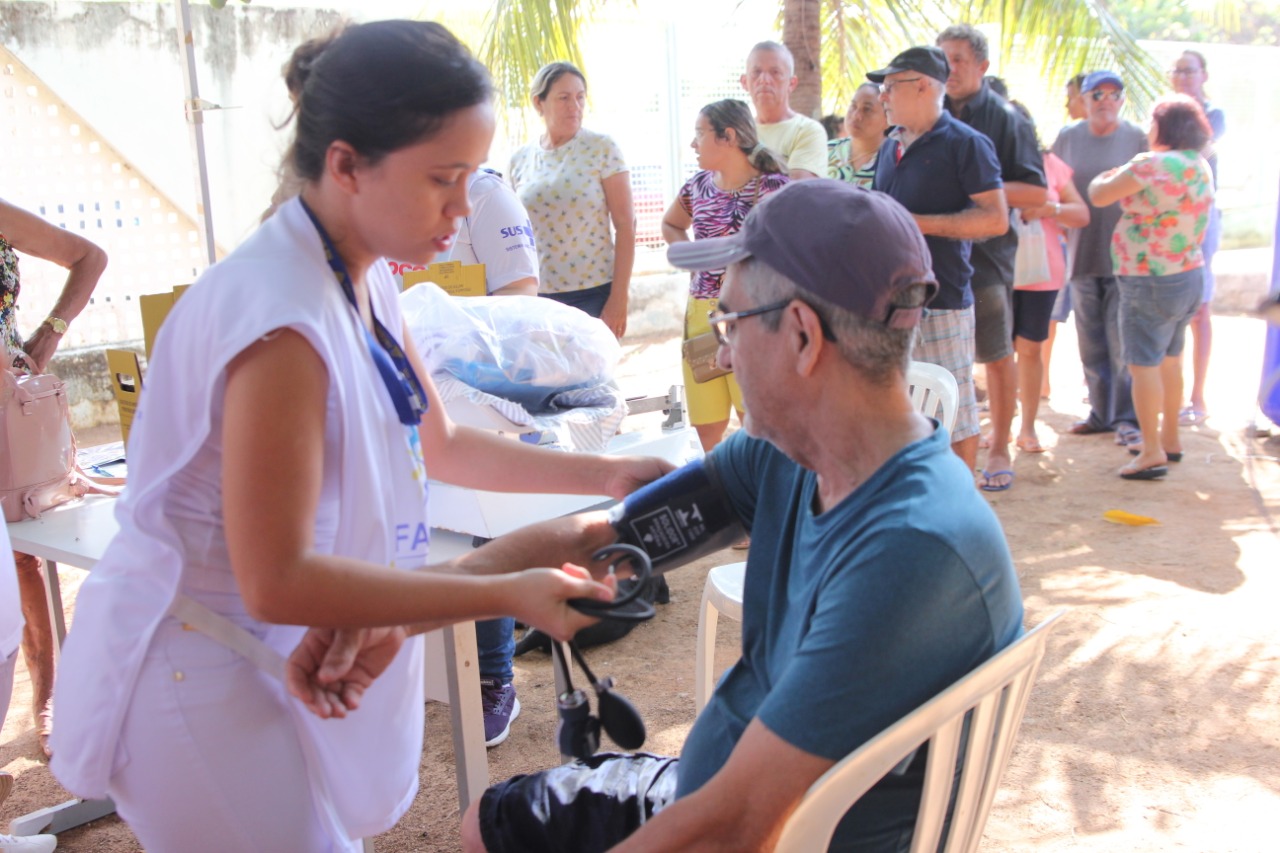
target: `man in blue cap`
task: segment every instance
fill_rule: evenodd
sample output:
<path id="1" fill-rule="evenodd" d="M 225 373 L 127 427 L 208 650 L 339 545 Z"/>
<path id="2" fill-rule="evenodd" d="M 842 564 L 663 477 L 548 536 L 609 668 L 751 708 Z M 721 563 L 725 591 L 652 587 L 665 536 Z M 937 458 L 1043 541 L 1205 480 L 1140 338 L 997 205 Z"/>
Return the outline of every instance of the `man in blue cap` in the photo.
<path id="1" fill-rule="evenodd" d="M 1012 642 L 1021 632 L 1021 601 L 1008 550 L 993 512 L 973 487 L 970 474 L 951 452 L 946 432 L 912 408 L 905 375 L 923 306 L 936 287 L 926 244 L 910 213 L 888 196 L 838 181 L 815 180 L 792 183 L 762 200 L 734 236 L 674 244 L 668 258 L 678 267 L 694 270 L 727 268 L 720 303 L 710 322 L 720 340 L 719 360 L 736 372 L 746 404 L 745 426 L 709 454 L 726 498 L 753 538 L 746 566 L 742 619 L 743 657 L 724 675 L 693 727 L 678 760 L 649 755 L 601 755 L 495 785 L 463 816 L 464 850 L 507 851 L 688 850 L 708 841 L 725 850 L 767 850 L 806 791 L 834 763 Z M 923 761 L 914 760 L 873 787 L 853 808 L 836 833 L 840 849 L 899 853 L 910 845 L 920 798 Z"/>
<path id="2" fill-rule="evenodd" d="M 1122 212 L 1119 205 L 1096 207 L 1088 201 L 1087 186 L 1098 174 L 1126 163 L 1148 147 L 1146 133 L 1136 125 L 1119 117 L 1124 103 L 1124 83 L 1113 71 L 1101 70 L 1087 74 L 1080 88 L 1086 105 L 1086 120 L 1063 127 L 1051 149 L 1074 170 L 1073 182 L 1089 206 L 1090 224 L 1069 233 L 1070 285 L 1081 359 L 1084 368 L 1091 410 L 1087 418 L 1072 424 L 1071 433 L 1082 435 L 1115 431 L 1117 444 L 1136 447 L 1141 441 L 1131 395 L 1131 379 L 1121 353 L 1118 324 L 1119 296 L 1110 253 L 1112 234 Z"/>

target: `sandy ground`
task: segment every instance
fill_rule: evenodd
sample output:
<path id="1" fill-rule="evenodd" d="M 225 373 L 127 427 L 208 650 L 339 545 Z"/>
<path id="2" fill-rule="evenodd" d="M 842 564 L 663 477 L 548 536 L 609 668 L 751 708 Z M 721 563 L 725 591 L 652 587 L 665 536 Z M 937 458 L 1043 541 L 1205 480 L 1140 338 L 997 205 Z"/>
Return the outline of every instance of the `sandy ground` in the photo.
<path id="1" fill-rule="evenodd" d="M 985 851 L 1269 851 L 1277 849 L 1273 820 L 1280 801 L 1280 622 L 1273 613 L 1280 594 L 1280 438 L 1254 438 L 1245 430 L 1253 417 L 1264 331 L 1258 320 L 1219 316 L 1209 396 L 1213 419 L 1183 436 L 1187 458 L 1161 483 L 1124 483 L 1114 473 L 1127 458 L 1108 436 L 1070 437 L 1065 428 L 1085 411 L 1073 332 L 1066 328 L 1053 362 L 1054 397 L 1040 414 L 1046 453 L 1015 456 L 1015 488 L 989 497 L 1004 525 L 1022 581 L 1029 626 L 1062 607 L 1069 613 L 1055 633 L 1007 775 L 988 824 Z M 700 593 L 708 568 L 740 557 L 724 551 L 669 576 L 673 602 L 622 641 L 587 653 L 595 671 L 614 675 L 647 719 L 652 751 L 676 752 L 693 721 L 693 650 Z M 419 798 L 394 830 L 376 840 L 381 851 L 456 851 L 457 802 L 446 708 L 431 705 Z M 533 654 L 517 660 L 517 685 L 525 708 L 507 743 L 489 753 L 492 780 L 556 763 L 551 672 L 547 657 Z M 30 681 L 20 664 L 11 712 L 0 737 L 0 765 L 18 778 L 13 794 L 0 811 L 0 822 L 66 799 L 39 754 L 27 708 Z M 640 341 L 627 347 L 627 388 L 651 394 L 678 379 L 678 349 L 672 341 Z M 61 851 L 132 851 L 140 848 L 123 822 L 111 817 L 61 835 Z M 725 666 L 736 656 L 737 624 L 721 619 L 717 658 Z M 1102 513 L 1117 508 L 1159 519 L 1159 525 L 1135 527 L 1107 523 Z M 69 604 L 81 574 L 70 568 L 61 576 Z"/>

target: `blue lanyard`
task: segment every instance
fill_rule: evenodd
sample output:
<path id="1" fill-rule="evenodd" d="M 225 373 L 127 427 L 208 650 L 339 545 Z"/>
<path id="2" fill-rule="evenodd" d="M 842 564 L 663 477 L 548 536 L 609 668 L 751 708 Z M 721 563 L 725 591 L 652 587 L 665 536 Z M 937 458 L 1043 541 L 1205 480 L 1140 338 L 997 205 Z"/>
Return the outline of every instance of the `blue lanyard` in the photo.
<path id="1" fill-rule="evenodd" d="M 374 329 L 373 333 L 360 321 L 372 358 L 397 411 L 399 421 L 406 426 L 417 426 L 421 418 L 428 410 L 428 398 L 403 348 L 374 314 L 373 319 Z M 299 196 L 299 201 L 320 236 L 328 263 L 349 301 L 359 314 L 352 280 L 345 265 L 324 228 L 306 203 Z"/>

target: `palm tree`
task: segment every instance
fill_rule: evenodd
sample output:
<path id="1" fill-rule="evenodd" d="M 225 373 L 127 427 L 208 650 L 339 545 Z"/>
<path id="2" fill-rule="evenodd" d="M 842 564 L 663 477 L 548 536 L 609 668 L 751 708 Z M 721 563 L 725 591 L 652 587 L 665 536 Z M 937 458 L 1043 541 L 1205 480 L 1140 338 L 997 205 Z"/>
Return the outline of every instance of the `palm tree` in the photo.
<path id="1" fill-rule="evenodd" d="M 1166 85 L 1160 68 L 1108 11 L 1106 0 L 780 0 L 779 11 L 783 40 L 796 58 L 798 85 L 791 104 L 798 111 L 817 116 L 825 102 L 828 106 L 847 103 L 864 70 L 879 67 L 897 47 L 931 43 L 939 30 L 956 21 L 999 24 L 1000 34 L 993 51 L 1006 62 L 1034 57 L 1041 73 L 1049 79 L 1064 80 L 1083 69 L 1114 68 L 1124 76 L 1132 105 L 1140 114 Z M 581 61 L 576 40 L 593 13 L 608 0 L 492 0 L 480 53 L 513 106 L 523 106 L 525 86 L 542 63 L 560 58 Z"/>

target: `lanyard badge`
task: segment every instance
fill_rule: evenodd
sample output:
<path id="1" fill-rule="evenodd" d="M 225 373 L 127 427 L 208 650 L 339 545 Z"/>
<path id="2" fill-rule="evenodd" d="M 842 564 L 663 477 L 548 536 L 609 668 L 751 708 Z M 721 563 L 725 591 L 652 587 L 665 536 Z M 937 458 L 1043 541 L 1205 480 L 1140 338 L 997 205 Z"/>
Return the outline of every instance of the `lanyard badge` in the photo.
<path id="1" fill-rule="evenodd" d="M 367 345 L 378 372 L 395 406 L 399 421 L 406 426 L 417 426 L 422 416 L 428 409 L 428 400 L 424 389 L 403 349 L 375 314 L 373 318 L 374 328 L 372 332 L 361 323 Z M 345 265 L 324 228 L 306 203 L 299 197 L 300 203 L 320 236 L 328 263 L 349 302 L 358 309 L 352 280 Z"/>

